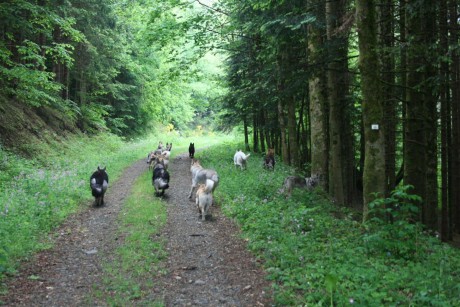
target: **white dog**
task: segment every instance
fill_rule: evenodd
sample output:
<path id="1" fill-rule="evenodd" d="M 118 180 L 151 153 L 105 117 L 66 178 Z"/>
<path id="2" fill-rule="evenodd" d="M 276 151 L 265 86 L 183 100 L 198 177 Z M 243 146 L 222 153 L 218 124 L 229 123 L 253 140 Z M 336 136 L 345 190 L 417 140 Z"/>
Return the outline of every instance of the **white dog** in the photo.
<path id="1" fill-rule="evenodd" d="M 192 159 L 191 169 L 192 177 L 192 184 L 189 196 L 189 198 L 192 198 L 193 190 L 198 187 L 199 184 L 206 184 L 207 179 L 211 179 L 214 183 L 212 189 L 213 193 L 218 184 L 219 180 L 219 179 L 218 175 L 216 171 L 211 169 L 204 169 L 200 164 L 198 160 Z"/>
<path id="2" fill-rule="evenodd" d="M 234 161 L 235 167 L 239 167 L 238 166 L 242 169 L 240 170 L 246 169 L 246 164 L 248 157 L 249 159 L 250 154 L 244 154 L 241 150 L 237 150 L 234 156 Z"/>
<path id="3" fill-rule="evenodd" d="M 205 221 L 206 216 L 210 206 L 212 205 L 213 199 L 212 195 L 212 191 L 214 187 L 214 181 L 210 179 L 206 179 L 206 184 L 200 184 L 198 190 L 197 188 L 196 197 L 196 204 L 200 213 L 202 217 L 202 221 Z"/>

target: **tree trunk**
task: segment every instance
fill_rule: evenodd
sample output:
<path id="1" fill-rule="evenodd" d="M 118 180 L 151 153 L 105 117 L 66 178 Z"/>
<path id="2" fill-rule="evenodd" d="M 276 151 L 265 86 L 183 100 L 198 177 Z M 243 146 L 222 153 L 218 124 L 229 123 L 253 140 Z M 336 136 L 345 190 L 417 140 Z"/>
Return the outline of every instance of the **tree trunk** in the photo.
<path id="1" fill-rule="evenodd" d="M 441 79 L 444 80 L 441 89 L 440 97 L 441 99 L 441 116 L 440 120 L 441 124 L 441 213 L 439 225 L 439 229 L 441 240 L 445 242 L 449 237 L 449 226 L 448 207 L 449 209 L 448 196 L 448 174 L 450 171 L 448 167 L 448 133 L 450 124 L 449 95 L 449 87 L 448 83 L 449 77 L 449 66 L 447 61 L 442 61 L 441 64 L 440 71 Z M 448 17 L 447 0 L 440 0 L 440 15 L 439 19 L 440 35 L 440 54 L 448 54 L 448 34 L 447 21 Z"/>
<path id="2" fill-rule="evenodd" d="M 288 117 L 287 116 L 288 122 L 287 121 L 288 127 L 289 149 L 290 157 L 290 165 L 295 166 L 293 167 L 299 168 L 299 147 L 297 141 L 297 136 L 296 127 L 297 123 L 296 116 L 296 101 L 293 96 L 288 101 L 288 105 L 287 109 Z"/>
<path id="3" fill-rule="evenodd" d="M 393 6 L 393 0 L 384 0 L 381 5 L 377 7 L 379 14 L 379 46 L 381 46 L 380 57 L 380 63 L 382 70 L 381 74 L 382 86 L 382 102 L 384 105 L 385 115 L 384 119 L 385 149 L 385 159 L 386 171 L 385 169 L 386 185 L 385 193 L 388 198 L 390 192 L 395 189 L 396 165 L 396 105 L 394 89 L 395 78 L 394 71 L 394 58 L 390 50 L 394 48 L 394 43 L 393 14 L 392 10 Z"/>
<path id="4" fill-rule="evenodd" d="M 379 78 L 379 66 L 378 55 L 376 50 L 377 42 L 376 22 L 375 18 L 376 12 L 375 4 L 374 0 L 356 0 L 358 36 L 359 40 L 359 66 L 361 74 L 361 85 L 363 96 L 362 112 L 365 142 L 365 158 L 363 176 L 363 219 L 366 220 L 368 212 L 368 204 L 375 199 L 374 193 L 384 194 L 385 190 L 385 138 L 383 128 L 383 104 L 381 100 Z"/>
<path id="5" fill-rule="evenodd" d="M 319 177 L 322 188 L 326 190 L 328 185 L 327 183 L 328 165 L 328 132 L 326 84 L 326 77 L 323 69 L 314 69 L 309 80 L 309 105 L 311 156 L 311 174 Z M 323 0 L 316 0 L 312 5 L 316 10 L 314 14 L 320 18 L 317 23 L 308 25 L 308 49 L 310 62 L 310 66 L 317 66 L 322 59 L 323 55 L 321 49 L 324 43 L 323 37 L 326 35 L 323 27 L 325 6 Z"/>
<path id="6" fill-rule="evenodd" d="M 419 69 L 424 61 L 421 51 L 423 30 L 421 16 L 421 8 L 413 4 L 407 3 L 406 14 L 406 22 L 408 38 L 408 45 L 407 68 L 408 72 L 407 77 L 406 115 L 405 122 L 406 123 L 404 153 L 404 183 L 414 187 L 412 192 L 424 198 L 426 190 L 426 145 L 425 115 L 426 102 L 419 87 L 423 80 L 423 72 Z M 422 221 L 422 211 L 424 206 L 422 202 L 420 205 L 420 212 L 419 221 Z"/>
<path id="7" fill-rule="evenodd" d="M 437 147 L 438 141 L 437 137 L 438 127 L 437 123 L 438 119 L 436 89 L 429 80 L 438 73 L 433 63 L 437 60 L 435 56 L 428 52 L 424 57 L 426 62 L 424 66 L 424 78 L 427 85 L 424 90 L 424 94 L 426 103 L 425 117 L 426 135 L 426 184 L 425 197 L 423 212 L 423 222 L 430 230 L 437 230 L 438 187 L 438 179 L 437 174 L 438 162 Z M 436 17 L 437 13 L 436 6 L 432 5 L 428 1 L 424 7 L 422 19 L 424 22 L 423 27 L 424 43 L 426 47 L 425 50 L 430 50 L 436 45 L 437 41 Z"/>
<path id="8" fill-rule="evenodd" d="M 330 54 L 327 77 L 327 87 L 329 106 L 329 138 L 330 153 L 329 160 L 329 192 L 337 204 L 342 205 L 346 203 L 346 178 L 344 178 L 344 173 L 347 155 L 344 152 L 346 142 L 344 142 L 344 122 L 348 117 L 343 115 L 346 110 L 346 97 L 347 91 L 345 79 L 347 73 L 346 69 L 347 49 L 348 38 L 342 33 L 341 26 L 341 19 L 345 13 L 346 1 L 340 0 L 326 2 L 326 13 L 327 37 L 330 43 L 334 44 L 336 48 L 330 49 Z"/>
<path id="9" fill-rule="evenodd" d="M 450 172 L 451 178 L 450 193 L 450 203 L 452 206 L 452 211 L 450 215 L 451 219 L 452 228 L 456 233 L 460 232 L 460 148 L 460 63 L 458 47 L 458 25 L 458 1 L 454 0 L 450 0 L 449 5 L 450 24 L 449 25 L 451 39 L 449 43 L 453 51 L 452 54 L 451 80 L 452 98 L 452 115 L 451 150 L 450 156 L 451 160 Z"/>
<path id="10" fill-rule="evenodd" d="M 288 146 L 287 142 L 286 133 L 286 127 L 285 123 L 283 106 L 281 101 L 279 101 L 278 104 L 278 116 L 280 129 L 281 145 L 280 143 L 282 156 L 283 161 L 285 164 L 289 164 L 290 159 L 289 158 Z"/>

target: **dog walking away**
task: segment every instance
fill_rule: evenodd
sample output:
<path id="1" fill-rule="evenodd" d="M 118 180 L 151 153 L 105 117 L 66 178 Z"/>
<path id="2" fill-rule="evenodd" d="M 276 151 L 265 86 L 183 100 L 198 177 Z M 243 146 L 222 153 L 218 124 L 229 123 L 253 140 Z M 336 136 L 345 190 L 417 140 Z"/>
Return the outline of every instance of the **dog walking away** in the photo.
<path id="1" fill-rule="evenodd" d="M 106 191 L 108 187 L 109 180 L 108 175 L 106 172 L 106 166 L 102 169 L 98 166 L 97 170 L 90 176 L 90 187 L 92 191 L 92 194 L 95 198 L 95 205 L 98 206 L 102 206 L 104 203 L 104 196 Z"/>
<path id="2" fill-rule="evenodd" d="M 211 180 L 214 182 L 211 193 L 212 192 L 213 193 L 217 186 L 219 182 L 219 178 L 217 173 L 215 170 L 209 169 L 204 169 L 201 165 L 198 160 L 192 159 L 191 170 L 190 168 L 192 175 L 192 184 L 191 189 L 189 194 L 189 198 L 191 198 L 195 188 L 197 188 L 199 184 L 206 184 L 207 179 Z"/>
<path id="3" fill-rule="evenodd" d="M 247 168 L 246 164 L 247 162 L 248 157 L 249 159 L 250 154 L 244 154 L 241 150 L 237 150 L 234 156 L 234 163 L 236 168 L 240 167 L 241 169 L 242 170 Z"/>
<path id="4" fill-rule="evenodd" d="M 202 221 L 205 221 L 208 211 L 213 201 L 212 193 L 214 185 L 214 181 L 209 179 L 206 179 L 206 184 L 200 184 L 197 190 L 196 195 L 196 204 L 199 212 L 201 213 Z"/>
<path id="5" fill-rule="evenodd" d="M 153 170 L 152 183 L 155 189 L 155 192 L 157 196 L 164 195 L 165 191 L 165 190 L 169 188 L 169 184 L 170 176 L 166 169 L 164 168 L 163 164 L 159 163 L 157 164 L 156 164 Z"/>
<path id="6" fill-rule="evenodd" d="M 275 164 L 274 149 L 269 149 L 266 156 L 265 157 L 263 167 L 270 170 L 274 170 Z"/>
<path id="7" fill-rule="evenodd" d="M 194 157 L 195 150 L 194 143 L 190 143 L 189 148 L 189 157 L 193 159 Z"/>
<path id="8" fill-rule="evenodd" d="M 287 192 L 287 195 L 290 197 L 293 189 L 296 188 L 306 189 L 310 190 L 314 188 L 319 184 L 319 180 L 318 176 L 314 175 L 311 177 L 292 176 L 288 176 L 285 180 L 283 186 L 283 192 Z"/>

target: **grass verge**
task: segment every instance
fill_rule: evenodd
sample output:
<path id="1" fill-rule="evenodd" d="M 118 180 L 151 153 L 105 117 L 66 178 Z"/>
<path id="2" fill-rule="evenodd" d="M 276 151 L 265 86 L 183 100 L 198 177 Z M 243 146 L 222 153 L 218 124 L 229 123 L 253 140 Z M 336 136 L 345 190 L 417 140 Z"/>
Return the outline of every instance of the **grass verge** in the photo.
<path id="1" fill-rule="evenodd" d="M 116 250 L 111 260 L 103 265 L 104 278 L 101 285 L 94 285 L 93 297 L 87 301 L 101 301 L 110 306 L 125 306 L 132 305 L 134 301 L 139 306 L 163 306 L 162 297 L 152 297 L 152 290 L 155 286 L 155 278 L 164 273 L 159 264 L 166 256 L 165 243 L 160 240 L 157 235 L 166 222 L 166 211 L 163 202 L 154 196 L 149 171 L 145 173 L 137 179 L 132 192 L 119 216 L 120 226 L 118 236 L 122 243 Z"/>

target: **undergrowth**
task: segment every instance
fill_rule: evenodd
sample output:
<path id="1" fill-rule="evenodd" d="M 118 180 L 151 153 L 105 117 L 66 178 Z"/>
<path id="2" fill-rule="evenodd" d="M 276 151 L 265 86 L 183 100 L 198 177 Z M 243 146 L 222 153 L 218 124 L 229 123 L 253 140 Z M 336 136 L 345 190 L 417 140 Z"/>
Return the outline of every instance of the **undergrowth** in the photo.
<path id="1" fill-rule="evenodd" d="M 276 306 L 354 305 L 359 306 L 456 306 L 460 295 L 460 252 L 424 232 L 421 225 L 415 224 L 403 213 L 413 211 L 413 203 L 417 199 L 405 190 L 395 191 L 391 199 L 377 200 L 371 207 L 370 213 L 372 217 L 365 225 L 357 218 L 358 214 L 345 208 L 339 208 L 331 203 L 322 191 L 294 190 L 291 198 L 287 199 L 279 191 L 286 176 L 294 172 L 278 163 L 274 172 L 262 169 L 262 156 L 253 153 L 249 159 L 246 172 L 235 169 L 232 158 L 237 146 L 230 144 L 214 147 L 196 156 L 205 167 L 214 168 L 219 172 L 220 181 L 216 194 L 217 203 L 221 205 L 225 213 L 238 222 L 251 250 L 262 260 L 269 279 L 273 281 Z M 391 219 L 384 218 L 381 211 L 389 209 L 388 204 L 393 204 L 395 210 Z M 382 210 L 381 204 L 388 206 Z"/>

